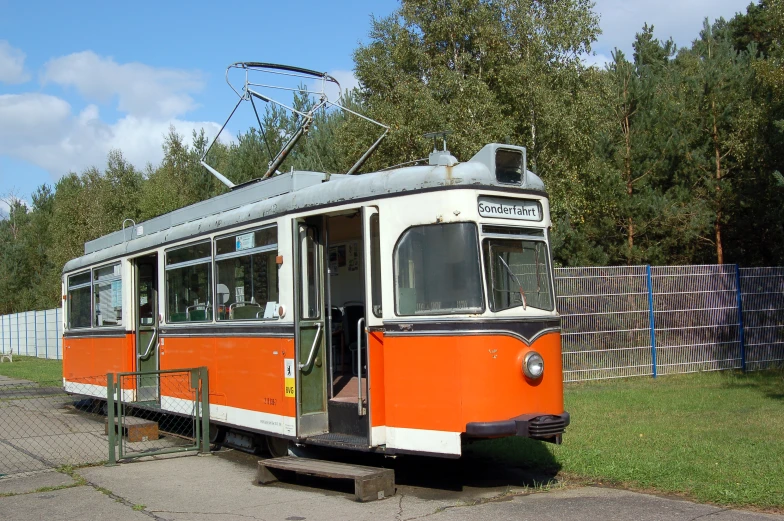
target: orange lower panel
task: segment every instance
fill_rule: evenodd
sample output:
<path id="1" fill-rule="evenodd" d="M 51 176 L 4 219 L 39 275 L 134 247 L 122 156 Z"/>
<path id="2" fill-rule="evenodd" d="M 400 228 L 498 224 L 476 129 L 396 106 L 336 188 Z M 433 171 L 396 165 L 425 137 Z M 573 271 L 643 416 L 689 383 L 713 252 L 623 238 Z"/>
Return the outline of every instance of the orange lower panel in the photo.
<path id="1" fill-rule="evenodd" d="M 560 333 L 548 333 L 539 338 L 530 346 L 511 336 L 386 336 L 383 341 L 383 352 L 386 401 L 386 424 L 391 427 L 464 432 L 467 422 L 482 422 L 506 420 L 525 413 L 559 414 L 563 412 L 563 393 Z M 538 381 L 531 381 L 521 372 L 524 356 L 531 350 L 539 351 L 545 361 L 545 375 Z"/>
<path id="2" fill-rule="evenodd" d="M 65 379 L 71 382 L 106 386 L 106 377 L 107 373 L 129 372 L 134 370 L 135 334 L 129 333 L 121 337 L 95 337 L 79 338 L 63 337 L 63 375 Z"/>
<path id="3" fill-rule="evenodd" d="M 290 338 L 226 337 L 163 337 L 160 349 L 160 369 L 176 369 L 206 366 L 208 370 L 210 394 L 210 403 L 243 409 L 287 416 L 296 416 L 296 398 L 285 396 L 284 359 L 295 357 L 294 340 Z M 162 394 L 179 397 L 171 388 L 172 394 L 168 394 L 162 383 Z"/>

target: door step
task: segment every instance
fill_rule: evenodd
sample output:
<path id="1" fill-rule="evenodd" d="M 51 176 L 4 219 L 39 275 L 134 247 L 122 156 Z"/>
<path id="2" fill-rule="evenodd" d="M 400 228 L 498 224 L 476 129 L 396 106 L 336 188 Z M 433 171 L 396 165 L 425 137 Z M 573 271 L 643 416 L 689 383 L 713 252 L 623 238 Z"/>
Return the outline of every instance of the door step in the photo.
<path id="1" fill-rule="evenodd" d="M 368 437 L 368 416 L 359 416 L 357 400 L 355 397 L 353 402 L 341 402 L 333 399 L 328 402 L 329 431 L 332 433 L 342 433 L 348 435 L 361 437 L 365 439 Z"/>
<path id="2" fill-rule="evenodd" d="M 377 500 L 395 495 L 394 470 L 327 461 L 287 456 L 259 461 L 256 478 L 256 484 L 265 484 L 277 481 L 283 477 L 299 474 L 331 479 L 354 480 L 354 494 L 357 501 L 363 502 Z"/>
<path id="3" fill-rule="evenodd" d="M 121 433 L 130 442 L 145 442 L 159 439 L 158 426 L 157 422 L 130 416 L 124 416 L 121 423 L 117 417 L 114 418 L 114 428 L 118 435 Z M 105 435 L 109 433 L 109 421 L 107 417 L 105 420 Z"/>
<path id="4" fill-rule="evenodd" d="M 368 450 L 369 448 L 367 436 L 360 436 L 351 434 L 339 433 L 326 433 L 309 437 L 304 441 L 307 444 L 326 446 L 341 448 Z"/>

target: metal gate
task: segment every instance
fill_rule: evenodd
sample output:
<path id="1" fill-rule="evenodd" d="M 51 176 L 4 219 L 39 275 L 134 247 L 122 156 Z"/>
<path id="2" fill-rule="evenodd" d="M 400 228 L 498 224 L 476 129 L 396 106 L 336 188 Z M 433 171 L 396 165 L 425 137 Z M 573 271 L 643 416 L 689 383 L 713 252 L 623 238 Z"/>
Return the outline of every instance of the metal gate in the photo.
<path id="1" fill-rule="evenodd" d="M 107 396 L 108 405 L 106 426 L 109 448 L 109 464 L 115 464 L 118 460 L 190 451 L 209 452 L 209 391 L 207 367 L 199 368 L 121 373 L 108 375 Z M 157 397 L 151 397 L 138 392 L 140 380 L 149 381 L 152 377 L 158 380 L 159 393 Z"/>

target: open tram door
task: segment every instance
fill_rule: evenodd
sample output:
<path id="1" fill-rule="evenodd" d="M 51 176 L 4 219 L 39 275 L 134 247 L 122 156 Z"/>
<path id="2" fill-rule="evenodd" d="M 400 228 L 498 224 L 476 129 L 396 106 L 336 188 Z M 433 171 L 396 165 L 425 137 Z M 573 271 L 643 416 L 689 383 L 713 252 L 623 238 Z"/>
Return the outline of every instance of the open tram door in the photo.
<path id="1" fill-rule="evenodd" d="M 136 340 L 135 353 L 136 362 L 135 371 L 143 372 L 148 371 L 157 371 L 159 367 L 158 330 L 159 322 L 158 299 L 157 253 L 133 259 L 134 281 L 134 295 Z M 159 398 L 159 383 L 157 375 L 138 376 L 136 402 L 157 402 Z"/>
<path id="2" fill-rule="evenodd" d="M 327 368 L 328 364 L 325 354 L 326 325 L 324 287 L 324 219 L 320 216 L 311 218 L 293 220 L 293 236 L 295 267 L 294 279 L 295 305 L 295 351 L 294 368 L 297 373 L 296 386 L 297 412 L 297 436 L 303 438 L 328 433 L 327 400 Z"/>

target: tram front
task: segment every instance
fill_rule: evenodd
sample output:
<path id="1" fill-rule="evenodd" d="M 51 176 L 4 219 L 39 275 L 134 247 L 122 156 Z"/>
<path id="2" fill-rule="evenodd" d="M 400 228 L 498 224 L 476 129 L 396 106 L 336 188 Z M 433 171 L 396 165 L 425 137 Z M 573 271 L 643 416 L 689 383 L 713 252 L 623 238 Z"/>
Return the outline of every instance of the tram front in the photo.
<path id="1" fill-rule="evenodd" d="M 549 201 L 541 180 L 525 168 L 525 148 L 489 144 L 468 162 L 445 168 L 453 181 L 442 188 L 407 195 L 406 212 L 386 221 L 387 236 L 397 237 L 392 253 L 394 316 L 384 313 L 384 361 L 386 444 L 388 452 L 414 452 L 458 458 L 463 443 L 475 439 L 522 436 L 559 444 L 570 419 L 563 406 L 563 396 L 560 321 L 556 308 L 549 236 Z"/>

